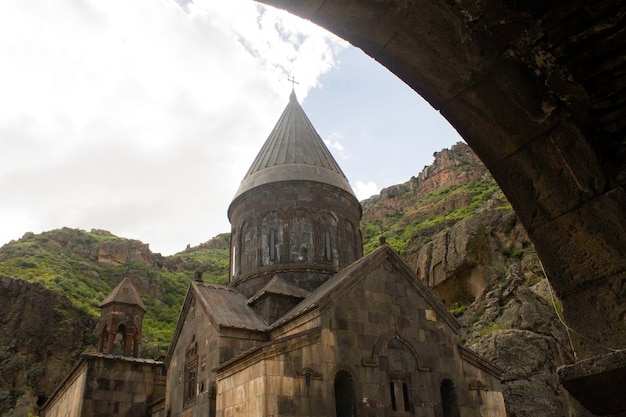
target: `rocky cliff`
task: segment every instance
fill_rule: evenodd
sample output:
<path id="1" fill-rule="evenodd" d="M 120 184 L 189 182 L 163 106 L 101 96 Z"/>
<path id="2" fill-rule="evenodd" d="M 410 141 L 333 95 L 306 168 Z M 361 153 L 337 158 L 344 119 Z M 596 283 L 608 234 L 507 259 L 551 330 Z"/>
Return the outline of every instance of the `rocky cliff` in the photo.
<path id="1" fill-rule="evenodd" d="M 502 278 L 494 283 L 490 283 L 459 318 L 463 326 L 464 339 L 467 346 L 504 370 L 502 378 L 504 396 L 508 415 L 518 417 L 544 416 L 557 417 L 592 416 L 560 385 L 555 369 L 564 364 L 572 363 L 574 359 L 568 333 L 557 315 L 559 301 L 552 297 L 547 279 L 530 286 L 518 263 L 513 263 Z"/>
<path id="2" fill-rule="evenodd" d="M 66 297 L 51 291 L 39 284 L 0 276 L 0 357 L 0 415 L 7 417 L 25 416 L 36 409 L 35 405 L 41 405 L 69 371 L 83 349 L 93 341 L 94 318 L 73 308 L 71 301 Z"/>

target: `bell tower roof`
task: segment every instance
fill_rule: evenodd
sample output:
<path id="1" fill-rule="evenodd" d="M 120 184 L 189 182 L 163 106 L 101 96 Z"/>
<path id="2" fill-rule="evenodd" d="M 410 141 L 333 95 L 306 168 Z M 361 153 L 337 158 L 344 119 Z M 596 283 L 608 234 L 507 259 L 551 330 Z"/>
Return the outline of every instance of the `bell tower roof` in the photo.
<path id="1" fill-rule="evenodd" d="M 139 306 L 145 313 L 146 309 L 137 291 L 133 285 L 129 277 L 125 277 L 111 292 L 101 303 L 98 307 L 102 308 L 109 304 L 116 303 L 121 304 L 134 305 Z"/>
<path id="2" fill-rule="evenodd" d="M 289 102 L 269 136 L 243 179 L 234 199 L 252 189 L 266 184 L 290 180 L 298 180 L 311 181 L 328 184 L 339 188 L 356 197 L 344 174 L 315 129 L 298 102 L 294 91 L 292 90 Z"/>

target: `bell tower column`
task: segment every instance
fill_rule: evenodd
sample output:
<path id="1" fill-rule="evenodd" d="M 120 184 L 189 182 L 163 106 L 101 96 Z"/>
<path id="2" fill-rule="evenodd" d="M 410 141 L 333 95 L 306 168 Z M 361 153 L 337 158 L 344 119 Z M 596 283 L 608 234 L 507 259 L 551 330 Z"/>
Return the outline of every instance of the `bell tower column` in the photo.
<path id="1" fill-rule="evenodd" d="M 138 356 L 142 327 L 143 316 L 146 310 L 144 305 L 137 291 L 128 277 L 126 277 L 119 283 L 100 305 L 101 313 L 101 317 L 96 329 L 96 332 L 99 338 L 98 345 L 98 352 L 110 354 L 114 353 L 117 334 L 121 334 L 123 347 L 122 352 L 123 356 Z"/>

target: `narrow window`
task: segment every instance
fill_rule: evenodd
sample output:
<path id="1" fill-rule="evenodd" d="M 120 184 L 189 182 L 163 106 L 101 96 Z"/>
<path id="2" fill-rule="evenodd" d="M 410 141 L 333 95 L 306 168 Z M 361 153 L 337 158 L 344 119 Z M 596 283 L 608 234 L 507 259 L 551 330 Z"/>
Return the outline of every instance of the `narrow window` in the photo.
<path id="1" fill-rule="evenodd" d="M 327 261 L 332 261 L 332 253 L 331 240 L 331 236 L 330 231 L 327 230 L 325 233 L 325 257 Z"/>
<path id="2" fill-rule="evenodd" d="M 232 271 L 231 273 L 234 279 L 235 276 L 236 270 L 236 246 L 233 245 L 232 252 L 232 261 L 231 259 Z"/>
<path id="3" fill-rule="evenodd" d="M 195 335 L 193 335 L 191 340 L 187 347 L 185 354 L 184 381 L 183 392 L 184 408 L 195 404 L 197 392 L 197 370 L 198 366 L 197 343 L 195 340 Z"/>
<path id="4" fill-rule="evenodd" d="M 390 393 L 391 407 L 392 411 L 391 415 L 396 416 L 396 415 L 403 416 L 407 416 L 406 412 L 411 413 L 412 409 L 410 395 L 410 383 L 404 378 L 395 378 L 390 380 L 389 387 Z"/>
<path id="5" fill-rule="evenodd" d="M 275 261 L 276 259 L 276 234 L 275 229 L 270 229 L 269 240 L 269 253 L 270 261 Z"/>
<path id="6" fill-rule="evenodd" d="M 403 391 L 404 407 L 404 411 L 410 411 L 410 407 L 409 396 L 408 386 L 406 382 L 403 382 L 402 387 L 403 385 Z"/>
<path id="7" fill-rule="evenodd" d="M 185 381 L 184 398 L 184 402 L 187 403 L 194 402 L 196 394 L 196 374 L 195 363 L 194 363 L 185 370 Z"/>

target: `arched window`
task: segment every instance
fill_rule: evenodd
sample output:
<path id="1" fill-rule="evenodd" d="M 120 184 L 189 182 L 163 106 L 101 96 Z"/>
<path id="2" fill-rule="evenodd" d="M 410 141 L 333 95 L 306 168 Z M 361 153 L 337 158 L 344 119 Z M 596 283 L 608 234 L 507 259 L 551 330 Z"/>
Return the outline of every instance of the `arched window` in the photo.
<path id="1" fill-rule="evenodd" d="M 341 259 L 340 246 L 337 235 L 338 235 L 337 220 L 335 216 L 330 212 L 326 211 L 322 211 L 316 218 L 314 225 L 315 235 L 315 246 L 317 249 L 315 256 L 317 262 L 337 266 L 339 266 L 339 259 Z"/>
<path id="2" fill-rule="evenodd" d="M 351 374 L 346 371 L 339 371 L 336 375 L 334 381 L 335 404 L 336 408 L 336 417 L 355 417 L 355 396 L 354 381 Z"/>
<path id="3" fill-rule="evenodd" d="M 449 378 L 444 378 L 441 383 L 440 387 L 441 401 L 442 399 L 443 417 L 460 417 L 460 413 L 459 411 L 455 389 L 453 382 Z"/>
<path id="4" fill-rule="evenodd" d="M 342 244 L 344 248 L 344 260 L 346 265 L 348 265 L 355 261 L 356 261 L 358 253 L 357 250 L 355 229 L 351 222 L 345 219 L 344 224 L 342 240 Z"/>
<path id="5" fill-rule="evenodd" d="M 115 341 L 113 346 L 113 350 L 111 353 L 115 355 L 125 355 L 126 333 L 126 327 L 124 323 L 119 323 L 117 331 L 115 335 Z"/>
<path id="6" fill-rule="evenodd" d="M 302 209 L 295 209 L 289 213 L 289 246 L 290 256 L 289 261 L 295 263 L 309 263 L 313 261 L 315 251 L 313 235 L 313 226 L 312 215 L 308 210 Z"/>
<path id="7" fill-rule="evenodd" d="M 252 219 L 248 219 L 244 223 L 241 229 L 240 238 L 240 265 L 239 273 L 244 273 L 249 271 L 258 265 L 259 261 L 258 257 L 257 230 L 256 222 Z"/>

